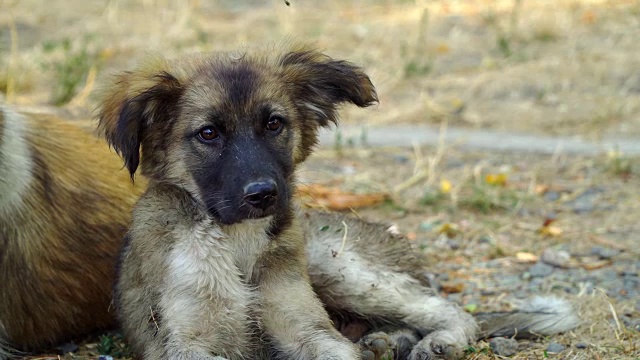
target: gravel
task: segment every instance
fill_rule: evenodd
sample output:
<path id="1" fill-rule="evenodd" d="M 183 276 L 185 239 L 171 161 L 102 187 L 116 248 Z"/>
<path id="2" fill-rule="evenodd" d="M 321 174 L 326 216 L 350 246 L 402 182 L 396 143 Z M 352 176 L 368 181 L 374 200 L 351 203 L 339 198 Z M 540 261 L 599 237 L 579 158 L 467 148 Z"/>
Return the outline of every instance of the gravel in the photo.
<path id="1" fill-rule="evenodd" d="M 565 348 L 565 346 L 561 344 L 553 342 L 547 346 L 547 347 L 546 351 L 550 353 L 558 353 L 562 352 Z"/>
<path id="2" fill-rule="evenodd" d="M 529 276 L 532 277 L 545 277 L 553 273 L 554 271 L 554 267 L 542 262 L 537 262 L 537 263 L 530 267 L 528 271 Z"/>
<path id="3" fill-rule="evenodd" d="M 593 246 L 590 251 L 591 255 L 599 257 L 601 259 L 610 259 L 619 254 L 620 252 L 619 250 L 597 246 Z"/>
<path id="4" fill-rule="evenodd" d="M 517 351 L 518 347 L 518 343 L 515 339 L 498 337 L 496 338 L 492 338 L 489 342 L 490 347 L 495 354 L 501 356 L 510 356 L 514 355 Z"/>
<path id="5" fill-rule="evenodd" d="M 562 250 L 545 249 L 541 256 L 541 261 L 545 263 L 556 267 L 565 268 L 569 267 L 571 258 L 570 252 Z"/>

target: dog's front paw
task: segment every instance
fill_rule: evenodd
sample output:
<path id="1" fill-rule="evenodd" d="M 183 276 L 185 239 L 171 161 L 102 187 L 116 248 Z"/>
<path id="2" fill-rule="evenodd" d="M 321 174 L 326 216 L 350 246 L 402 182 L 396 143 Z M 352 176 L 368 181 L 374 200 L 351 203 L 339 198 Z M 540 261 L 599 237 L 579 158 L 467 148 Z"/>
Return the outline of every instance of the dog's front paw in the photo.
<path id="1" fill-rule="evenodd" d="M 362 360 L 369 360 L 394 359 L 394 350 L 397 346 L 390 336 L 383 332 L 376 332 L 364 336 L 358 343 L 362 352 Z"/>
<path id="2" fill-rule="evenodd" d="M 409 360 L 432 360 L 439 359 L 454 360 L 461 359 L 464 355 L 464 349 L 467 344 L 456 340 L 454 335 L 445 331 L 437 331 L 428 335 L 415 345 L 409 356 Z"/>

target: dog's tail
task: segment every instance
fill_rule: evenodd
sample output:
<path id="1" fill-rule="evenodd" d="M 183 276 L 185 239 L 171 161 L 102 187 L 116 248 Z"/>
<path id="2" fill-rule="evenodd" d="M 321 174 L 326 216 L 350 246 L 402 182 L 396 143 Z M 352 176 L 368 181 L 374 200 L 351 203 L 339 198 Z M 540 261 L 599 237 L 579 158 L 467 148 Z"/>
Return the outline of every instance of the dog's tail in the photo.
<path id="1" fill-rule="evenodd" d="M 506 337 L 527 338 L 557 334 L 568 331 L 578 326 L 581 321 L 571 304 L 567 301 L 559 298 L 551 297 L 534 297 L 521 305 L 517 310 L 506 312 L 475 313 L 474 315 L 480 326 L 479 339 L 494 337 Z"/>

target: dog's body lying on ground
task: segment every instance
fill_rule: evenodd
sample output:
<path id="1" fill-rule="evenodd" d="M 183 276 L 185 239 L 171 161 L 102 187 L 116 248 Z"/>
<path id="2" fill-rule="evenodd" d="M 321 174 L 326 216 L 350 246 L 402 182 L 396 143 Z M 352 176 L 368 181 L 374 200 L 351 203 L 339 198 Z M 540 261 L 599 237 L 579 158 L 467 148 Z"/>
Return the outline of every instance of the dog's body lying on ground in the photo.
<path id="1" fill-rule="evenodd" d="M 469 342 L 481 336 L 539 333 L 543 335 L 571 329 L 577 318 L 564 303 L 538 302 L 516 314 L 487 314 L 479 326 L 469 314 L 438 296 L 416 274 L 424 264 L 411 254 L 404 238 L 388 232 L 383 224 L 372 224 L 341 215 L 296 210 L 292 200 L 295 166 L 309 156 L 318 128 L 336 120 L 336 106 L 347 101 L 363 107 L 375 101 L 375 90 L 361 69 L 311 51 L 297 50 L 265 58 L 250 55 L 234 60 L 224 55 L 154 63 L 139 71 L 123 74 L 108 94 L 101 110 L 101 130 L 122 156 L 132 175 L 140 164 L 149 184 L 135 208 L 114 297 L 125 332 L 137 353 L 158 357 L 208 359 L 214 356 L 258 358 L 275 357 L 313 359 L 356 359 L 360 353 L 379 358 L 389 345 L 397 346 L 396 355 L 416 359 L 456 357 Z M 114 324 L 108 309 L 115 261 L 133 205 L 147 182 L 138 176 L 135 186 L 120 172 L 118 159 L 87 133 L 72 129 L 61 121 L 5 111 L 0 114 L 0 278 L 0 358 L 12 348 L 31 350 Z M 339 323 L 365 322 L 373 332 L 359 340 L 359 349 L 335 331 L 325 310 Z M 381 324 L 387 325 L 388 334 L 375 332 Z M 343 247 L 343 220 L 349 230 Z"/>

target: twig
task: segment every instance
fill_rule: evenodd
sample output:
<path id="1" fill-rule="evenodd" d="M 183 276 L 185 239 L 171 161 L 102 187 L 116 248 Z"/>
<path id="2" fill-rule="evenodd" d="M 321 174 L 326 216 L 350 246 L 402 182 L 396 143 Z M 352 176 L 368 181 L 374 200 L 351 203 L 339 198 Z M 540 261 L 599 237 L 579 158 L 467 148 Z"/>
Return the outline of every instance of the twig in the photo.
<path id="1" fill-rule="evenodd" d="M 86 80 L 85 85 L 81 91 L 67 104 L 67 107 L 80 106 L 84 105 L 88 96 L 93 89 L 95 82 L 97 70 L 95 65 L 92 65 L 89 70 L 87 76 Z"/>
<path id="2" fill-rule="evenodd" d="M 598 288 L 597 290 L 598 290 L 607 302 L 610 310 L 614 318 L 616 324 L 617 330 L 615 333 L 617 340 L 620 341 L 620 335 L 626 332 L 626 328 L 621 322 L 619 319 L 617 312 L 609 298 L 603 290 Z"/>
<path id="3" fill-rule="evenodd" d="M 337 251 L 332 251 L 332 256 L 335 257 L 339 256 L 342 252 L 346 243 L 348 231 L 348 227 L 345 221 L 342 221 L 342 224 L 344 228 L 344 234 L 342 240 L 341 246 L 339 250 Z"/>

